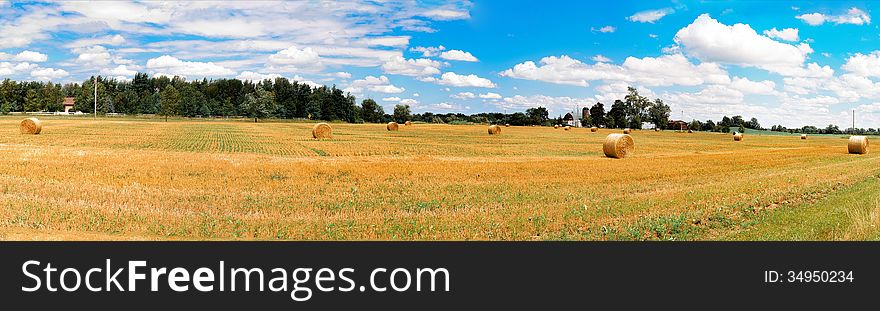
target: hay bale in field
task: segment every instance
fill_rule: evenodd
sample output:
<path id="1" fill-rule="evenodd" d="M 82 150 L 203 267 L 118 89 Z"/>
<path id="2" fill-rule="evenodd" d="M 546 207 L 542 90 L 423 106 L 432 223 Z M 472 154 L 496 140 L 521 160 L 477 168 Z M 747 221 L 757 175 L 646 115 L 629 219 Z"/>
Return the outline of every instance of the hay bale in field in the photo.
<path id="1" fill-rule="evenodd" d="M 733 137 L 734 139 L 734 141 L 742 141 L 743 139 L 743 134 L 741 133 L 735 133 Z"/>
<path id="2" fill-rule="evenodd" d="M 28 118 L 21 121 L 20 126 L 20 134 L 40 134 L 42 127 L 41 121 L 36 118 Z"/>
<path id="3" fill-rule="evenodd" d="M 654 132 L 660 132 L 660 129 L 658 128 L 653 129 L 656 131 Z"/>
<path id="4" fill-rule="evenodd" d="M 597 132 L 598 130 L 598 128 L 596 127 L 591 127 L 590 130 L 592 132 Z"/>
<path id="5" fill-rule="evenodd" d="M 412 124 L 412 122 L 411 121 L 407 121 L 403 124 L 406 126 L 411 126 Z"/>
<path id="6" fill-rule="evenodd" d="M 387 130 L 390 131 L 398 131 L 399 127 L 398 123 L 394 122 L 389 122 L 386 127 Z"/>
<path id="7" fill-rule="evenodd" d="M 868 144 L 869 146 L 868 140 L 866 136 L 850 136 L 848 143 L 848 152 L 852 154 L 864 154 L 868 153 Z"/>
<path id="8" fill-rule="evenodd" d="M 630 134 L 632 130 L 629 128 L 625 128 L 623 131 L 624 134 Z"/>
<path id="9" fill-rule="evenodd" d="M 497 125 L 492 125 L 488 127 L 488 133 L 491 135 L 496 135 L 501 133 L 501 127 Z"/>
<path id="10" fill-rule="evenodd" d="M 558 125 L 554 125 L 554 129 L 557 129 L 561 126 Z"/>
<path id="11" fill-rule="evenodd" d="M 690 130 L 690 129 L 686 132 L 689 133 L 693 133 L 693 130 Z"/>
<path id="12" fill-rule="evenodd" d="M 319 123 L 314 126 L 312 131 L 313 137 L 314 138 L 318 139 L 325 138 L 332 138 L 332 128 L 329 124 L 325 123 Z"/>
<path id="13" fill-rule="evenodd" d="M 801 137 L 801 139 L 807 139 L 807 135 L 806 134 L 802 134 Z"/>
<path id="14" fill-rule="evenodd" d="M 603 146 L 603 150 L 604 154 L 608 157 L 615 158 L 623 158 L 634 151 L 634 142 L 631 136 L 627 134 L 609 134 L 606 138 Z"/>
<path id="15" fill-rule="evenodd" d="M 565 126 L 564 130 L 567 131 L 571 130 L 570 129 L 570 126 Z"/>
<path id="16" fill-rule="evenodd" d="M 510 124 L 505 124 L 505 127 L 510 127 Z"/>

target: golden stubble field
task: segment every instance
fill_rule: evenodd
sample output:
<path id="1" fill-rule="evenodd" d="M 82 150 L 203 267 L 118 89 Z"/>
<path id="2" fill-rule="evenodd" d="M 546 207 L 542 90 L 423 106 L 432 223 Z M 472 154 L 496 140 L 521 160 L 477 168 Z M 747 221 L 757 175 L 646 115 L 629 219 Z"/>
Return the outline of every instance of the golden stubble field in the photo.
<path id="1" fill-rule="evenodd" d="M 414 124 L 389 133 L 383 124 L 334 124 L 333 140 L 311 139 L 311 124 L 303 123 L 124 119 L 44 118 L 41 135 L 19 135 L 18 118 L 2 117 L 0 125 L 0 239 L 200 239 L 389 240 L 530 240 L 713 239 L 746 226 L 771 209 L 818 200 L 836 189 L 872 178 L 880 172 L 878 154 L 848 155 L 843 136 L 812 136 L 805 141 L 796 136 L 747 135 L 743 142 L 734 142 L 730 134 L 635 131 L 636 154 L 625 159 L 609 159 L 602 155 L 602 141 L 612 130 L 573 129 L 568 131 L 546 127 L 508 127 L 499 135 L 488 135 L 484 126 Z"/>

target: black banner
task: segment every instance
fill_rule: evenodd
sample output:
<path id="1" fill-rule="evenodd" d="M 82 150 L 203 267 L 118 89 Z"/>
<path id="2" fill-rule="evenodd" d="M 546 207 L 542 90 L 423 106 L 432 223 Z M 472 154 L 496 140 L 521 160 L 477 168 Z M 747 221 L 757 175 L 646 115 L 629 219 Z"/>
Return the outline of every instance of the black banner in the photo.
<path id="1" fill-rule="evenodd" d="M 195 308 L 240 309 L 258 307 L 268 309 L 339 309 L 343 308 L 427 310 L 460 308 L 523 309 L 674 307 L 688 309 L 711 309 L 737 307 L 841 307 L 874 304 L 880 285 L 880 244 L 865 242 L 848 243 L 784 242 L 688 242 L 678 243 L 632 242 L 4 242 L 0 244 L 0 287 L 4 304 L 39 309 L 80 306 L 92 309 Z"/>

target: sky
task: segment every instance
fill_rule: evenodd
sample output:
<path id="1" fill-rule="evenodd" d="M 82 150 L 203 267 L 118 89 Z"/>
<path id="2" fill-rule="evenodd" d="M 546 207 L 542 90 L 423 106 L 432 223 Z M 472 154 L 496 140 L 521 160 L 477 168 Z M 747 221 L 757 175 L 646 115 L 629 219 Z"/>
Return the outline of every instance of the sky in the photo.
<path id="1" fill-rule="evenodd" d="M 854 110 L 857 128 L 880 127 L 880 30 L 871 15 L 880 2 L 688 1 L 290 1 L 163 2 L 121 1 L 16 2 L 0 1 L 0 77 L 23 81 L 81 82 L 94 74 L 130 80 L 136 72 L 199 79 L 237 78 L 251 80 L 284 77 L 315 85 L 336 85 L 360 99 L 372 98 L 391 111 L 396 104 L 409 104 L 414 112 L 514 112 L 537 106 L 547 107 L 553 117 L 601 102 L 609 108 L 615 99 L 622 99 L 629 85 L 637 88 L 643 96 L 661 99 L 671 107 L 673 119 L 721 120 L 722 115 L 756 117 L 764 127 L 779 124 L 789 127 L 836 124 L 842 128 L 851 127 Z"/>

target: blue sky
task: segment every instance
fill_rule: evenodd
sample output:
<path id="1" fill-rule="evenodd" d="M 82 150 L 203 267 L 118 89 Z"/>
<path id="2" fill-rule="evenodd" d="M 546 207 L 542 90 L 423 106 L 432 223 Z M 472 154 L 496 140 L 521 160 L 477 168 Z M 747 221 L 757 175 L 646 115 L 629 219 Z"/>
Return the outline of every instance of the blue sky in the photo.
<path id="1" fill-rule="evenodd" d="M 719 120 L 723 114 L 758 118 L 764 126 L 779 124 L 790 126 L 838 124 L 845 129 L 851 122 L 851 111 L 855 108 L 858 127 L 880 127 L 880 32 L 872 16 L 875 2 L 695 1 L 484 1 L 462 2 L 443 1 L 227 2 L 0 2 L 0 77 L 21 80 L 50 80 L 54 82 L 79 82 L 96 73 L 128 80 L 138 71 L 156 75 L 180 75 L 189 79 L 214 78 L 257 79 L 280 76 L 316 84 L 335 84 L 360 98 L 373 98 L 388 109 L 399 103 L 409 104 L 415 112 L 450 112 L 521 111 L 538 105 L 548 107 L 554 116 L 599 102 L 609 104 L 624 95 L 627 86 L 634 86 L 650 98 L 661 98 L 673 108 L 673 118 Z"/>

